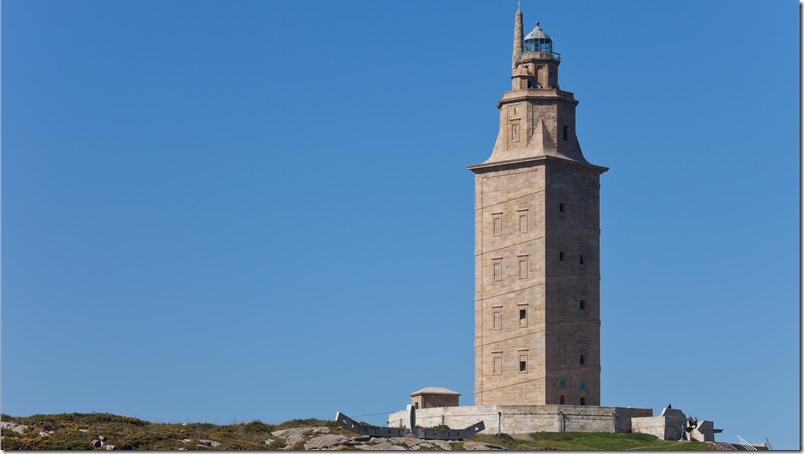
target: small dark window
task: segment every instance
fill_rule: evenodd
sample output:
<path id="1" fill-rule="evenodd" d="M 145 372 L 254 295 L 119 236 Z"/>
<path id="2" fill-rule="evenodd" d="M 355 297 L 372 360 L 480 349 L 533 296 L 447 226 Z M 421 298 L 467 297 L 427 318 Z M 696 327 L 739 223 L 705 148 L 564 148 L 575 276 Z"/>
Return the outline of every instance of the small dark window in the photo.
<path id="1" fill-rule="evenodd" d="M 560 395 L 560 399 L 559 404 L 565 404 L 565 397 L 564 395 Z"/>
<path id="2" fill-rule="evenodd" d="M 519 312 L 519 319 L 521 320 L 525 320 L 527 316 L 527 312 L 526 309 L 520 309 Z"/>
<path id="3" fill-rule="evenodd" d="M 580 390 L 584 391 L 587 390 L 587 383 L 585 380 L 581 380 L 579 384 Z"/>
<path id="4" fill-rule="evenodd" d="M 520 372 L 525 372 L 527 369 L 527 364 L 525 360 L 520 360 L 519 367 Z"/>
<path id="5" fill-rule="evenodd" d="M 566 126 L 563 126 L 563 140 L 566 141 L 568 140 L 568 126 L 564 125 Z"/>
<path id="6" fill-rule="evenodd" d="M 585 302 L 586 304 L 585 300 L 580 300 L 580 306 L 579 304 L 580 310 L 585 310 Z"/>
<path id="7" fill-rule="evenodd" d="M 580 355 L 580 363 L 581 365 L 585 365 L 585 357 L 584 355 Z"/>
<path id="8" fill-rule="evenodd" d="M 582 255 L 580 255 L 580 264 L 582 264 L 583 266 L 584 262 L 584 256 Z"/>
<path id="9" fill-rule="evenodd" d="M 562 214 L 564 211 L 564 203 L 560 203 L 559 206 L 559 210 Z"/>
<path id="10" fill-rule="evenodd" d="M 586 399 L 583 397 L 581 397 L 580 400 L 580 405 L 586 405 Z"/>
<path id="11" fill-rule="evenodd" d="M 419 404 L 417 401 L 414 405 L 414 408 L 418 409 L 419 408 Z"/>
<path id="12" fill-rule="evenodd" d="M 559 256 L 560 261 L 563 261 L 564 259 L 564 252 L 560 252 L 560 258 Z"/>

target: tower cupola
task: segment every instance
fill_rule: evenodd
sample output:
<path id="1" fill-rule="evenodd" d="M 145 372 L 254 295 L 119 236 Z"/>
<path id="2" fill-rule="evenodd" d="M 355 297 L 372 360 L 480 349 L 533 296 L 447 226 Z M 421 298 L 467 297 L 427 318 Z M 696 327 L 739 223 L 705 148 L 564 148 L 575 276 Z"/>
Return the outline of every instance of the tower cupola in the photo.
<path id="1" fill-rule="evenodd" d="M 546 34 L 541 28 L 539 22 L 537 22 L 535 27 L 524 39 L 524 52 L 547 52 L 552 53 L 552 48 L 553 42 L 549 35 Z"/>

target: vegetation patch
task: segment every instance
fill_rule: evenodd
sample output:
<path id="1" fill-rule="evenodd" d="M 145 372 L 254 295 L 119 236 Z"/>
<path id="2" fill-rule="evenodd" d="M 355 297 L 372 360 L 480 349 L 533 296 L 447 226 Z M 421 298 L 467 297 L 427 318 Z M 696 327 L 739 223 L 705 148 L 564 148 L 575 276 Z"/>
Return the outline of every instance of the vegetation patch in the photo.
<path id="1" fill-rule="evenodd" d="M 623 433 L 571 432 L 556 433 L 550 432 L 538 432 L 530 435 L 530 439 L 518 439 L 505 434 L 499 435 L 475 435 L 469 440 L 498 445 L 510 450 L 571 450 L 575 451 L 586 450 L 603 450 L 610 451 L 633 450 L 716 450 L 713 443 L 668 441 L 660 440 L 655 436 L 644 434 Z"/>

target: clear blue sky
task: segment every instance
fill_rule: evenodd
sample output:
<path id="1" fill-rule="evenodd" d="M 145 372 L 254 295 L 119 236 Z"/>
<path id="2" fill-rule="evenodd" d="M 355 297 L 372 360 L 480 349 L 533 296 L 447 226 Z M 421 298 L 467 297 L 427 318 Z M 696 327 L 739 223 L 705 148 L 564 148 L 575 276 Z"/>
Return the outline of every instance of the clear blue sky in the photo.
<path id="1" fill-rule="evenodd" d="M 464 405 L 473 401 L 473 176 L 465 167 L 488 158 L 499 127 L 496 101 L 508 89 L 515 1 L 80 1 L 6 0 L 2 2 L 2 412 L 14 415 L 66 412 L 111 412 L 156 421 L 278 421 L 306 417 L 333 418 L 338 410 L 355 417 L 404 409 L 412 390 L 440 385 L 461 392 Z M 725 429 L 719 440 L 771 441 L 775 448 L 800 448 L 799 5 L 796 1 L 522 1 L 527 33 L 538 19 L 563 57 L 560 84 L 579 98 L 577 132 L 587 159 L 612 169 L 602 177 L 602 404 L 660 409 L 669 404 Z M 358 418 L 383 424 L 383 414 Z"/>

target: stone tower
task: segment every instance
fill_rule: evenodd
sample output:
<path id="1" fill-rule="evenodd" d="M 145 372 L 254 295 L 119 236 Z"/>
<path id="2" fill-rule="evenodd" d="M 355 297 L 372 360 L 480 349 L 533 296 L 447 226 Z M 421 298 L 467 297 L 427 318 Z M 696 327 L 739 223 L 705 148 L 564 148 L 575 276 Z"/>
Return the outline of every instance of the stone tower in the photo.
<path id="1" fill-rule="evenodd" d="M 537 24 L 523 39 L 522 14 L 518 8 L 515 19 L 511 91 L 505 92 L 497 105 L 500 111 L 500 125 L 496 143 L 489 159 L 482 163 L 468 167 L 475 175 L 475 405 L 535 404 L 600 405 L 599 177 L 608 168 L 592 165 L 584 159 L 576 134 L 575 109 L 578 103 L 573 94 L 559 88 L 558 72 L 561 56 L 553 51 L 553 41 Z"/>

